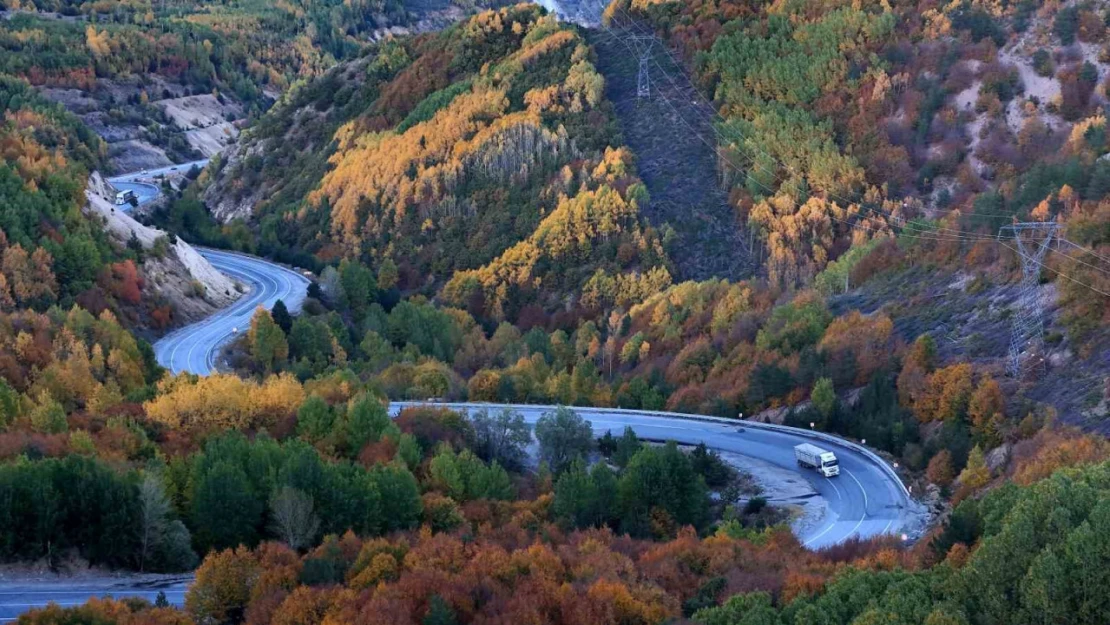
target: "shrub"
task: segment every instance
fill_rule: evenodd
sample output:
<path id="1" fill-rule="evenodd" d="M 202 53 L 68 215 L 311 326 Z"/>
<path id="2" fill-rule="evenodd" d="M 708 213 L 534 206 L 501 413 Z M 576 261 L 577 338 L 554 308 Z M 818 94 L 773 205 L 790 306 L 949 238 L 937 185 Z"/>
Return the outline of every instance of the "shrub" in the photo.
<path id="1" fill-rule="evenodd" d="M 1043 48 L 1037 50 L 1032 57 L 1033 67 L 1036 73 L 1043 77 L 1052 77 L 1055 72 L 1055 65 L 1049 52 Z"/>

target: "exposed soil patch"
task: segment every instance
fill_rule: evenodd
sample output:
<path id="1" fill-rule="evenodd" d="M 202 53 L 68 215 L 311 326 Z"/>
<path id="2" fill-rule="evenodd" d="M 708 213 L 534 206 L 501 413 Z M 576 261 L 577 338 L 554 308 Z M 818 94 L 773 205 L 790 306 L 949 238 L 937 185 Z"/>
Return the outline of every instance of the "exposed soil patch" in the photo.
<path id="1" fill-rule="evenodd" d="M 118 208 L 108 199 L 111 195 L 99 174 L 94 173 L 90 178 L 85 212 L 102 220 L 105 229 L 119 244 L 127 244 L 133 235 L 150 255 L 141 266 L 142 275 L 149 288 L 154 290 L 159 298 L 171 304 L 175 312 L 173 322 L 179 324 L 200 320 L 239 298 L 243 290 L 236 282 L 219 272 L 191 246 L 180 238 L 171 243 L 167 237 L 165 253 L 159 256 L 152 253 L 157 240 L 167 236 L 165 232 L 141 224 L 130 215 Z M 143 327 L 151 320 L 141 317 L 138 321 Z"/>
<path id="2" fill-rule="evenodd" d="M 60 103 L 77 116 L 108 144 L 109 173 L 120 173 L 165 167 L 173 163 L 200 159 L 217 153 L 238 136 L 238 130 L 231 121 L 242 117 L 242 107 L 225 97 L 223 102 L 210 94 L 187 96 L 184 87 L 163 80 L 156 76 L 149 76 L 144 79 L 137 77 L 98 80 L 91 90 L 48 88 L 39 89 L 45 97 Z"/>
<path id="3" fill-rule="evenodd" d="M 739 471 L 753 477 L 763 496 L 773 506 L 783 508 L 790 512 L 792 519 L 790 523 L 792 530 L 796 536 L 803 537 L 809 535 L 821 526 L 828 513 L 828 502 L 804 479 L 796 473 L 776 466 L 770 463 L 744 455 L 727 452 L 720 452 L 721 458 Z"/>
<path id="4" fill-rule="evenodd" d="M 109 156 L 116 169 L 121 172 L 128 172 L 166 167 L 172 164 L 165 151 L 145 141 L 139 140 L 126 140 L 109 144 Z"/>
<path id="5" fill-rule="evenodd" d="M 212 156 L 220 152 L 237 138 L 239 129 L 229 120 L 238 119 L 242 114 L 242 108 L 228 100 L 222 100 L 209 94 L 204 94 L 161 100 L 154 104 L 162 108 L 175 125 L 185 131 L 185 136 L 191 147 L 206 157 Z"/>

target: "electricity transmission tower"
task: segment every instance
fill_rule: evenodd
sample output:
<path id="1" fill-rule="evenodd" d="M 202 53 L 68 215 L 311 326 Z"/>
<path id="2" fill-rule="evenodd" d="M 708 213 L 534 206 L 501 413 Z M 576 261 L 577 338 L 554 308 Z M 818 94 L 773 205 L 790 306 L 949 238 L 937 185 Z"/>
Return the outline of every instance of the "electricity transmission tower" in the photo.
<path id="1" fill-rule="evenodd" d="M 638 56 L 639 67 L 637 81 L 637 98 L 650 98 L 650 90 L 649 65 L 652 60 L 651 56 L 654 37 L 650 35 L 630 35 L 628 38 L 631 42 Z"/>
<path id="2" fill-rule="evenodd" d="M 1006 233 L 1012 233 L 1022 262 L 1022 278 L 1017 303 L 1017 310 L 1013 319 L 1009 355 L 1008 371 L 1012 377 L 1021 378 L 1023 361 L 1029 355 L 1039 358 L 1043 348 L 1043 306 L 1037 292 L 1037 287 L 1043 260 L 1057 236 L 1061 226 L 1054 222 L 1029 222 L 1014 224 L 1002 227 L 999 232 L 999 239 Z M 1033 364 L 1040 366 L 1041 360 Z"/>

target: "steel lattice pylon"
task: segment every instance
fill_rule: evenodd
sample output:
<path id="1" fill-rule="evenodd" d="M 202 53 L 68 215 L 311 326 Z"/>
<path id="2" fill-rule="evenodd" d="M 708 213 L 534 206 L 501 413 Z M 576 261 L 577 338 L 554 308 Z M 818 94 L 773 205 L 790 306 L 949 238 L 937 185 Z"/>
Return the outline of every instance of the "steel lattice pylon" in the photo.
<path id="1" fill-rule="evenodd" d="M 1040 359 L 1043 348 L 1043 311 L 1037 287 L 1044 258 L 1062 226 L 1054 222 L 1029 222 L 1014 224 L 1002 227 L 999 232 L 1000 239 L 1008 232 L 1013 234 L 1022 263 L 1022 278 L 1017 303 L 1017 311 L 1013 318 L 1009 354 L 1008 372 L 1014 377 L 1020 378 L 1023 372 L 1024 361 L 1030 354 Z M 1040 367 L 1041 360 L 1037 360 L 1034 364 Z"/>
<path id="2" fill-rule="evenodd" d="M 629 37 L 638 56 L 639 66 L 637 80 L 637 98 L 646 98 L 650 97 L 650 88 L 649 65 L 652 59 L 651 55 L 654 37 L 649 35 L 633 35 Z"/>

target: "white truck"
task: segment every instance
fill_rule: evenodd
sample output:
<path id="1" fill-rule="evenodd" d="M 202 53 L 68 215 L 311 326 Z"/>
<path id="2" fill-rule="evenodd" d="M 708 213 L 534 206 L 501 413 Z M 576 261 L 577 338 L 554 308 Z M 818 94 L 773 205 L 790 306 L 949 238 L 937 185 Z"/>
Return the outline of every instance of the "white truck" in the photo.
<path id="1" fill-rule="evenodd" d="M 115 198 L 115 205 L 123 205 L 129 203 L 131 199 L 137 197 L 133 190 L 124 190 L 116 193 Z"/>
<path id="2" fill-rule="evenodd" d="M 808 443 L 804 443 L 794 447 L 795 455 L 797 462 L 799 466 L 811 468 L 816 470 L 826 477 L 839 476 L 839 470 L 838 461 L 834 453 Z"/>

